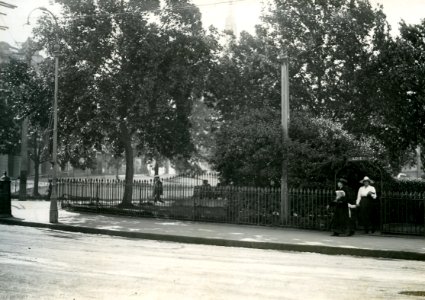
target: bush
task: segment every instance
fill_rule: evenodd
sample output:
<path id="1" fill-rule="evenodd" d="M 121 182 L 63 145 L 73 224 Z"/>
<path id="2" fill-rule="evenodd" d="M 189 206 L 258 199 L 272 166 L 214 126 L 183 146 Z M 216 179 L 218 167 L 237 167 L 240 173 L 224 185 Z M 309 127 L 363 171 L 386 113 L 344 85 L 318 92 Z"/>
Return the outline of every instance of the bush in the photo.
<path id="1" fill-rule="evenodd" d="M 251 186 L 268 186 L 273 181 L 277 186 L 280 180 L 282 156 L 281 129 L 279 114 L 272 110 L 263 109 L 247 112 L 237 119 L 223 125 L 216 137 L 217 143 L 212 162 L 216 170 L 220 172 L 224 183 L 232 182 L 236 185 Z M 304 113 L 293 113 L 290 126 L 290 134 L 291 140 L 288 145 L 289 175 L 288 182 L 291 187 L 312 188 L 329 188 L 334 186 L 335 172 L 344 167 L 349 157 L 369 156 L 376 157 L 378 150 L 372 149 L 371 144 L 377 145 L 375 142 L 358 140 L 343 129 L 341 125 L 330 120 L 312 117 Z M 352 181 L 357 183 L 364 175 L 375 176 L 376 167 L 368 165 L 353 173 Z M 390 177 L 386 172 L 385 178 Z"/>
<path id="2" fill-rule="evenodd" d="M 384 185 L 384 189 L 387 191 L 411 192 L 416 192 L 421 193 L 425 192 L 425 181 L 418 179 L 416 180 L 394 180 L 389 182 L 385 182 Z"/>

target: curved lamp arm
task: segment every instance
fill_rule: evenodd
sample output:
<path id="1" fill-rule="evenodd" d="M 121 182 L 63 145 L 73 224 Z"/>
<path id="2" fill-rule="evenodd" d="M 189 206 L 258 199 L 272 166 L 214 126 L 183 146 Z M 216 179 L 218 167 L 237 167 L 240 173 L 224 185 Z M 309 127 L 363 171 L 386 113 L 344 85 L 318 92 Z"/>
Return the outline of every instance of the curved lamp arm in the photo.
<path id="1" fill-rule="evenodd" d="M 47 8 L 43 7 L 37 7 L 30 11 L 27 17 L 27 21 L 26 24 L 29 25 L 30 25 L 30 17 L 34 11 L 39 10 L 43 11 L 45 13 L 49 14 L 53 19 L 55 23 L 56 29 L 59 29 L 59 25 L 57 17 L 49 10 Z M 58 51 L 59 43 L 59 38 L 57 30 L 55 33 L 56 44 L 54 48 L 55 53 L 56 52 Z"/>

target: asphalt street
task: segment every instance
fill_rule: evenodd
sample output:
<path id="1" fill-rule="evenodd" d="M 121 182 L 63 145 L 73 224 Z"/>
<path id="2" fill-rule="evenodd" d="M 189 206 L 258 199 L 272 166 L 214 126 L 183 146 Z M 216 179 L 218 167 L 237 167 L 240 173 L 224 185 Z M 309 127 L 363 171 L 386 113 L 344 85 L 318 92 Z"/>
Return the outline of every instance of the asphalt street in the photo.
<path id="1" fill-rule="evenodd" d="M 265 250 L 172 243 L 65 232 L 16 226 L 0 225 L 0 299 L 420 299 L 406 294 L 425 291 L 425 262 L 332 256 L 309 253 L 296 253 Z"/>

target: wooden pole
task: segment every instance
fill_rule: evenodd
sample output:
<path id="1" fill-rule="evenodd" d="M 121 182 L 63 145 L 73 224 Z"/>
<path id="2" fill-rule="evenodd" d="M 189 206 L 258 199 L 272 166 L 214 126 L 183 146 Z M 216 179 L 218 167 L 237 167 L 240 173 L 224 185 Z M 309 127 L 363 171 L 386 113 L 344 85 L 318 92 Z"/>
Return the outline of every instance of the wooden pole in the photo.
<path id="1" fill-rule="evenodd" d="M 281 219 L 281 224 L 283 225 L 287 223 L 289 218 L 289 214 L 290 206 L 289 208 L 288 185 L 287 183 L 288 179 L 288 159 L 289 125 L 289 75 L 288 58 L 286 52 L 283 57 L 281 68 L 281 115 L 282 137 L 282 144 L 283 148 L 282 157 L 282 166 L 281 189 L 281 209 L 280 213 Z"/>

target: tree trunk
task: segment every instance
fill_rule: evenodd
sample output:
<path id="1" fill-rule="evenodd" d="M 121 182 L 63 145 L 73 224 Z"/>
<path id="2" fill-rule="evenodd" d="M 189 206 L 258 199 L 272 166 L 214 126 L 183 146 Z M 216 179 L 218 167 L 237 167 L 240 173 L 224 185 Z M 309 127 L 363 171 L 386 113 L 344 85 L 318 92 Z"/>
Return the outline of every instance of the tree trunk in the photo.
<path id="1" fill-rule="evenodd" d="M 33 137 L 33 154 L 34 172 L 34 182 L 33 193 L 33 197 L 38 197 L 40 196 L 38 188 L 39 188 L 39 173 L 40 163 L 41 149 L 41 145 L 38 145 L 37 140 L 38 137 L 36 133 L 35 133 Z"/>
<path id="2" fill-rule="evenodd" d="M 140 170 L 141 174 L 149 175 L 149 171 L 147 167 L 147 165 L 145 159 L 146 159 L 144 155 L 141 155 L 141 166 Z"/>
<path id="3" fill-rule="evenodd" d="M 154 174 L 155 176 L 159 175 L 159 164 L 157 158 L 155 161 L 154 170 Z"/>
<path id="4" fill-rule="evenodd" d="M 170 160 L 167 159 L 165 162 L 165 174 L 167 174 L 167 176 L 170 172 Z"/>
<path id="5" fill-rule="evenodd" d="M 34 162 L 34 181 L 33 196 L 35 197 L 39 197 L 40 195 L 38 190 L 39 184 L 39 173 L 40 161 L 38 157 L 35 157 Z"/>
<path id="6" fill-rule="evenodd" d="M 26 116 L 22 123 L 21 142 L 21 154 L 20 177 L 20 181 L 19 200 L 23 201 L 26 200 L 27 194 L 27 179 L 28 157 L 28 126 L 29 120 Z"/>
<path id="7" fill-rule="evenodd" d="M 123 199 L 119 207 L 132 207 L 132 196 L 133 186 L 134 168 L 133 149 L 131 143 L 131 137 L 129 133 L 127 128 L 122 123 L 121 127 L 122 137 L 122 141 L 124 145 L 125 153 L 126 168 L 125 175 L 125 186 Z"/>
<path id="8" fill-rule="evenodd" d="M 116 159 L 115 164 L 116 179 L 119 180 L 119 175 L 120 163 L 118 159 Z"/>

